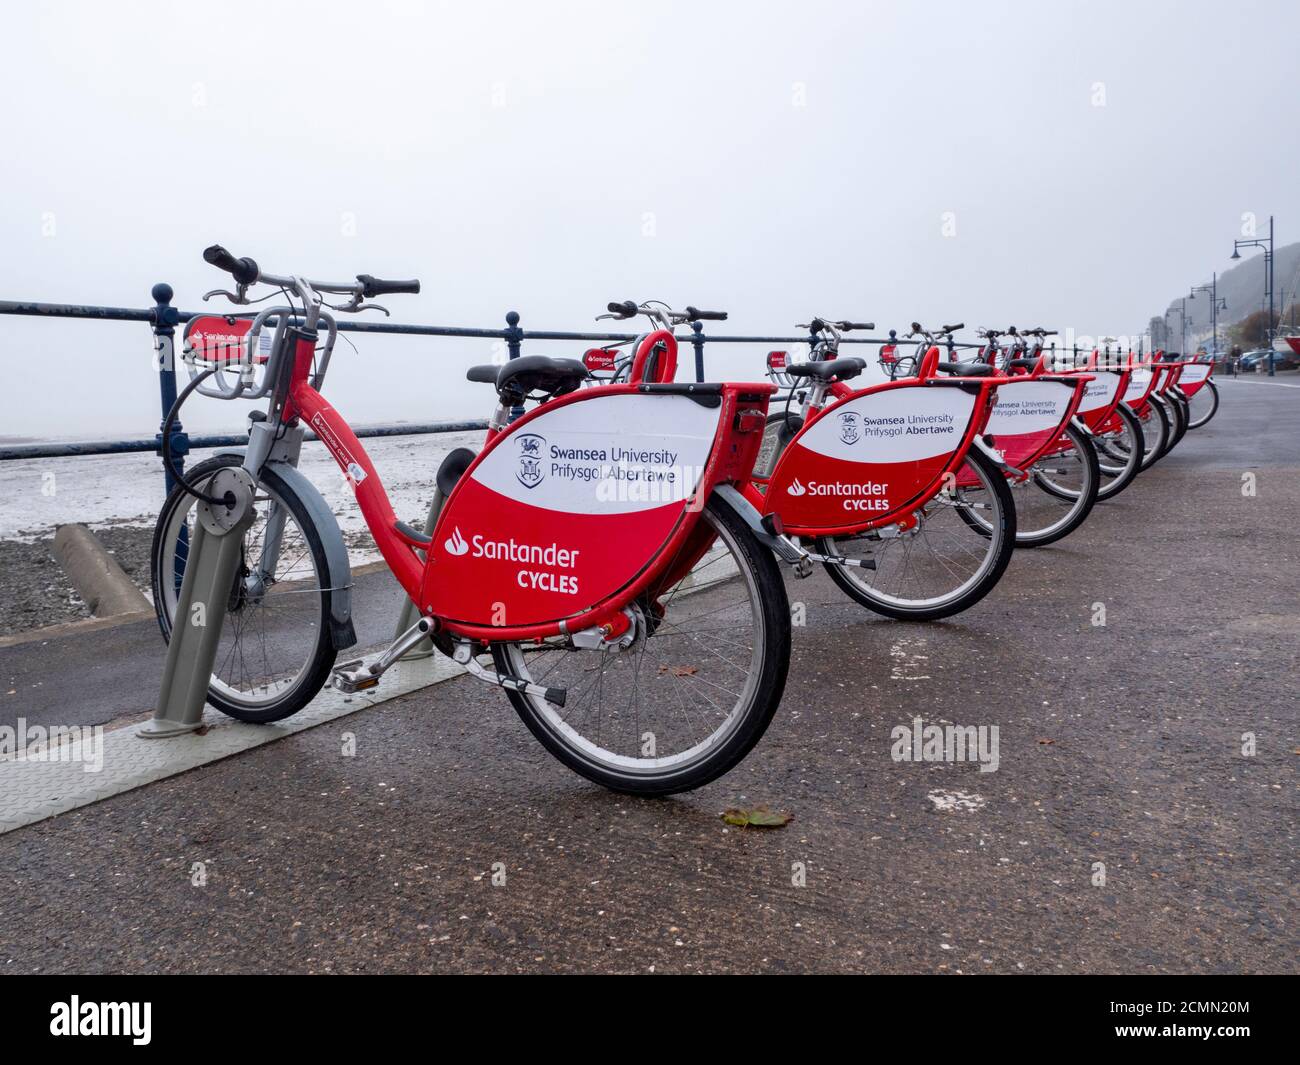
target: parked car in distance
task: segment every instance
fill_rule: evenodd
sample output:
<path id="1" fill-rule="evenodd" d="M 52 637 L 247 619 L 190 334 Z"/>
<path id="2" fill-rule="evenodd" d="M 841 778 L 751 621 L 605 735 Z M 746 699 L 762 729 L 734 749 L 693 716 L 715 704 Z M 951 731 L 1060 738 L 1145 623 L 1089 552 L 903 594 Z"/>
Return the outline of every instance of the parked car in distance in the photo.
<path id="1" fill-rule="evenodd" d="M 1239 372 L 1246 373 L 1256 372 L 1257 369 L 1267 370 L 1267 358 L 1271 354 L 1276 356 L 1276 352 L 1266 348 L 1249 351 L 1242 355 L 1238 365 Z"/>

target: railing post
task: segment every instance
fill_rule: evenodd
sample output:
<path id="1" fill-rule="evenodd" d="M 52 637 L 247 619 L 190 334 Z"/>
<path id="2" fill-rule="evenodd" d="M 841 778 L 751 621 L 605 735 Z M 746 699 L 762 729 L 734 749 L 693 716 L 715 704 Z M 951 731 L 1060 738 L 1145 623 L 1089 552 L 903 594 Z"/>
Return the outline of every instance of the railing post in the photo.
<path id="1" fill-rule="evenodd" d="M 175 326 L 180 318 L 177 310 L 170 305 L 175 291 L 169 284 L 159 282 L 150 291 L 155 303 L 152 315 L 152 326 L 159 373 L 161 420 L 155 440 L 158 456 L 162 456 L 164 439 L 162 431 L 169 413 L 177 398 L 175 354 Z M 183 473 L 185 456 L 189 453 L 189 439 L 178 416 L 172 423 L 167 442 L 177 470 Z M 183 523 L 179 530 L 173 560 L 173 575 L 176 589 L 179 594 L 189 553 L 189 530 Z M 165 461 L 163 467 L 166 496 L 174 489 L 174 476 Z"/>
<path id="2" fill-rule="evenodd" d="M 691 342 L 694 349 L 695 363 L 695 382 L 701 382 L 705 381 L 704 372 L 704 348 L 705 340 L 702 323 L 698 321 L 691 322 L 692 333 Z"/>
<path id="3" fill-rule="evenodd" d="M 150 292 L 155 302 L 152 319 L 156 355 L 158 359 L 160 392 L 162 418 L 156 438 L 157 454 L 162 455 L 163 440 L 162 429 L 168 414 L 177 397 L 175 354 L 175 326 L 179 319 L 179 312 L 170 304 L 174 294 L 173 288 L 165 283 L 157 283 Z M 168 443 L 178 469 L 183 470 L 184 458 L 189 449 L 189 439 L 178 416 L 172 425 Z M 173 487 L 172 472 L 164 465 L 166 491 L 170 493 Z"/>
<path id="4" fill-rule="evenodd" d="M 521 353 L 521 344 L 525 333 L 519 326 L 520 316 L 518 312 L 511 310 L 505 316 L 507 328 L 504 332 L 507 345 L 509 359 L 519 358 Z M 516 420 L 525 413 L 523 406 L 516 406 L 511 409 L 511 421 Z"/>

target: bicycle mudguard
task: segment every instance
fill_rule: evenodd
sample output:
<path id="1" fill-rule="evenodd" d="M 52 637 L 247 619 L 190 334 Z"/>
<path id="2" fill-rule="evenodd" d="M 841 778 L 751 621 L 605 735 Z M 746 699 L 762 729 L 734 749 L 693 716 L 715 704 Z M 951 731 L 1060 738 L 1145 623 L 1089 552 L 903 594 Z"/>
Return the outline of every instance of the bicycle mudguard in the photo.
<path id="1" fill-rule="evenodd" d="M 804 536 L 841 534 L 891 522 L 932 498 L 943 487 L 945 474 L 962 463 L 987 410 L 991 382 L 980 379 L 925 382 L 910 378 L 848 393 L 810 419 L 781 453 L 762 496 L 752 487 L 746 496 L 765 513 L 777 512 L 787 532 Z"/>
<path id="2" fill-rule="evenodd" d="M 265 463 L 296 494 L 308 511 L 310 519 L 321 541 L 328 572 L 320 575 L 321 587 L 330 590 L 331 614 L 330 618 L 331 640 L 335 649 L 342 650 L 355 645 L 357 640 L 351 619 L 351 600 L 352 580 L 349 556 L 336 516 L 313 483 L 294 466 L 284 461 L 273 459 Z M 244 456 L 244 449 L 221 450 L 220 455 Z"/>
<path id="3" fill-rule="evenodd" d="M 1211 377 L 1214 368 L 1212 363 L 1186 363 L 1176 381 L 1176 385 L 1183 393 L 1189 399 L 1198 393 Z"/>
<path id="4" fill-rule="evenodd" d="M 626 384 L 582 390 L 540 405 L 495 436 L 455 485 L 433 531 L 419 599 L 451 631 L 484 639 L 520 639 L 585 628 L 616 613 L 667 569 L 701 517 L 702 503 L 716 483 L 748 477 L 760 444 L 771 385 Z"/>
<path id="5" fill-rule="evenodd" d="M 311 519 L 321 540 L 329 573 L 322 575 L 323 586 L 331 591 L 331 641 L 338 651 L 352 646 L 357 642 L 351 619 L 351 601 L 352 579 L 348 552 L 334 512 L 310 480 L 295 467 L 279 460 L 267 463 L 283 481 L 289 484 L 309 511 Z"/>

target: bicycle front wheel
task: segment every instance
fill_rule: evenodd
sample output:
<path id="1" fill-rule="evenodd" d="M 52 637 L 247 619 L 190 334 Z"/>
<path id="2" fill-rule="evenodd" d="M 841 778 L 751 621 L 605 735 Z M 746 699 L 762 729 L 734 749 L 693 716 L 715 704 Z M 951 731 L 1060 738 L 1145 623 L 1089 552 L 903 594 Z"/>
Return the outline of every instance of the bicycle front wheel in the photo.
<path id="1" fill-rule="evenodd" d="M 280 721 L 306 706 L 325 684 L 337 656 L 330 637 L 331 592 L 324 577 L 329 571 L 322 543 L 306 507 L 287 483 L 266 468 L 254 495 L 255 519 L 243 538 L 241 558 L 224 610 L 221 636 L 206 701 L 233 718 L 254 724 Z M 150 556 L 154 606 L 164 639 L 170 641 L 177 601 L 195 529 L 195 499 L 178 486 L 169 494 L 157 522 Z M 186 472 L 186 480 L 201 485 L 205 474 L 241 464 L 242 456 L 226 455 L 209 459 Z"/>
<path id="2" fill-rule="evenodd" d="M 777 563 L 738 516 L 718 501 L 710 500 L 700 520 L 717 539 L 680 581 L 628 606 L 634 621 L 629 644 L 621 649 L 576 647 L 571 637 L 559 636 L 537 643 L 497 643 L 491 649 L 497 670 L 568 692 L 563 708 L 541 697 L 507 690 L 507 695 L 526 725 L 549 752 L 574 771 L 612 790 L 641 795 L 663 795 L 692 789 L 712 781 L 738 764 L 760 739 L 780 702 L 788 667 L 791 631 L 788 602 Z"/>

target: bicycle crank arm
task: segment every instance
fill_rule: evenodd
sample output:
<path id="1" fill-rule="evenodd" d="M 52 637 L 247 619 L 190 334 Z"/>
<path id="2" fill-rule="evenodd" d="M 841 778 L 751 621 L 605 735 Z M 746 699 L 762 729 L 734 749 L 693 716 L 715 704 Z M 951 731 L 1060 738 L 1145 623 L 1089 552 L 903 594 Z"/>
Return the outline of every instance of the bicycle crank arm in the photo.
<path id="1" fill-rule="evenodd" d="M 505 689 L 542 698 L 557 706 L 564 707 L 567 696 L 567 690 L 562 688 L 552 688 L 537 684 L 512 675 L 502 674 L 484 667 L 475 658 L 470 643 L 466 641 L 458 641 L 454 650 L 453 659 L 465 668 L 468 673 L 475 678 L 495 685 Z"/>
<path id="2" fill-rule="evenodd" d="M 433 630 L 433 621 L 423 617 L 405 632 L 372 663 L 368 666 L 360 659 L 337 666 L 332 670 L 331 683 L 338 690 L 351 694 L 377 687 L 381 677 L 395 662 L 412 649 Z"/>
<path id="3" fill-rule="evenodd" d="M 845 567 L 854 567 L 875 570 L 877 567 L 874 559 L 851 559 L 839 556 L 831 556 L 807 551 L 805 557 L 810 561 Z"/>

